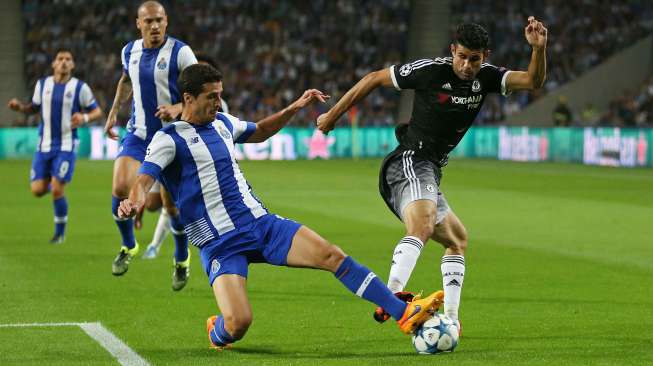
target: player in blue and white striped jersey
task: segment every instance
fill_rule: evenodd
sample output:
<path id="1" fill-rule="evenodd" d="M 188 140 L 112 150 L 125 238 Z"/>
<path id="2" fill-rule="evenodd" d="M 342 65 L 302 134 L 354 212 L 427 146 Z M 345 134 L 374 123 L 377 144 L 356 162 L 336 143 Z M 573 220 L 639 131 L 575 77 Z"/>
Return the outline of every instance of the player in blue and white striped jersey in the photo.
<path id="1" fill-rule="evenodd" d="M 252 312 L 247 295 L 246 284 L 249 263 L 262 262 L 282 266 L 315 268 L 329 271 L 353 293 L 388 309 L 399 324 L 401 331 L 408 334 L 430 317 L 438 301 L 435 293 L 423 299 L 417 299 L 408 304 L 396 298 L 376 275 L 310 229 L 296 222 L 270 213 L 253 193 L 235 159 L 233 144 L 262 142 L 277 133 L 298 111 L 316 100 L 324 101 L 329 97 L 314 89 L 305 91 L 301 97 L 284 109 L 256 123 L 246 122 L 228 114 L 218 113 L 222 88 L 222 74 L 209 65 L 192 65 L 182 72 L 178 84 L 183 96 L 183 110 L 181 120 L 164 128 L 156 134 L 147 150 L 147 154 L 138 178 L 127 199 L 121 202 L 118 213 L 122 217 L 130 217 L 143 210 L 147 193 L 156 180 L 160 179 L 175 199 L 181 214 L 181 219 L 192 243 L 200 248 L 201 259 L 222 314 L 207 319 L 207 331 L 212 347 L 224 347 L 242 338 L 252 322 Z"/>
<path id="2" fill-rule="evenodd" d="M 139 6 L 136 24 L 141 33 L 142 38 L 128 43 L 121 51 L 123 72 L 118 84 L 115 99 L 105 126 L 105 131 L 110 138 L 118 138 L 112 129 L 116 122 L 117 115 L 121 105 L 132 95 L 132 114 L 127 126 L 128 132 L 122 141 L 118 156 L 114 164 L 112 191 L 112 212 L 122 238 L 122 244 L 118 256 L 113 260 L 112 271 L 113 275 L 123 275 L 128 269 L 129 263 L 139 249 L 134 236 L 134 226 L 131 218 L 125 220 L 117 217 L 117 210 L 120 200 L 127 197 L 145 155 L 145 150 L 155 133 L 161 128 L 164 121 L 169 121 L 180 114 L 181 108 L 179 93 L 176 84 L 179 73 L 188 66 L 198 63 L 190 47 L 166 34 L 168 22 L 166 12 L 162 5 L 155 1 L 147 1 Z M 188 269 L 189 257 L 187 240 L 179 223 L 177 210 L 171 202 L 167 202 L 166 208 L 171 218 L 171 225 L 177 247 L 175 254 L 175 267 L 179 266 Z M 173 288 L 175 279 L 173 273 Z"/>
<path id="3" fill-rule="evenodd" d="M 25 113 L 40 113 L 41 121 L 39 128 L 40 140 L 32 162 L 31 177 L 31 191 L 36 197 L 40 197 L 52 191 L 54 211 L 55 232 L 50 242 L 54 244 L 63 244 L 68 213 L 68 205 L 64 193 L 65 185 L 71 181 L 73 173 L 78 142 L 77 135 L 77 126 L 102 117 L 102 112 L 96 102 L 90 87 L 82 81 L 72 76 L 72 72 L 75 66 L 72 52 L 66 49 L 56 51 L 52 66 L 54 73 L 37 81 L 31 103 L 23 103 L 15 98 L 9 101 L 8 106 L 13 110 Z"/>

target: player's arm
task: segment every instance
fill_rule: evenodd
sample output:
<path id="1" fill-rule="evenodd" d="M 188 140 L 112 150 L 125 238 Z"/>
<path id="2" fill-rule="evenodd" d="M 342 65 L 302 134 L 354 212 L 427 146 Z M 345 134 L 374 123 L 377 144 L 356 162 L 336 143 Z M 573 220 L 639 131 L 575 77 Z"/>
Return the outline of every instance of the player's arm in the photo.
<path id="1" fill-rule="evenodd" d="M 261 142 L 266 140 L 275 134 L 285 126 L 296 113 L 316 100 L 318 100 L 323 103 L 329 98 L 329 96 L 316 89 L 305 90 L 301 97 L 282 110 L 259 121 L 255 125 L 255 129 L 251 135 L 247 138 L 246 142 L 249 143 Z"/>
<path id="2" fill-rule="evenodd" d="M 182 103 L 178 103 L 173 105 L 165 104 L 167 105 L 161 105 L 157 107 L 157 111 L 155 112 L 155 116 L 163 121 L 169 122 L 174 120 L 181 115 L 182 111 Z"/>
<path id="3" fill-rule="evenodd" d="M 327 133 L 333 129 L 338 119 L 350 108 L 368 95 L 373 90 L 381 86 L 389 87 L 393 86 L 392 76 L 390 68 L 384 69 L 369 73 L 356 84 L 327 112 L 319 116 L 317 120 L 317 126 L 322 132 Z"/>
<path id="4" fill-rule="evenodd" d="M 118 209 L 118 216 L 122 218 L 131 217 L 135 216 L 139 212 L 143 211 L 147 194 L 156 181 L 154 177 L 148 174 L 140 174 L 131 190 L 128 198 L 120 202 L 120 205 Z"/>
<path id="5" fill-rule="evenodd" d="M 127 73 L 123 72 L 123 73 L 118 83 L 115 97 L 111 108 L 108 115 L 106 123 L 104 128 L 104 132 L 112 139 L 117 140 L 118 137 L 112 129 L 117 121 L 117 116 L 119 112 L 122 105 L 130 98 L 132 90 L 131 79 Z"/>
<path id="6" fill-rule="evenodd" d="M 529 90 L 541 88 L 544 84 L 546 76 L 546 54 L 547 30 L 542 23 L 531 16 L 528 20 L 528 24 L 525 28 L 525 36 L 528 42 L 532 47 L 531 59 L 527 71 L 511 71 L 506 76 L 506 87 L 509 91 L 520 90 Z"/>
<path id="7" fill-rule="evenodd" d="M 142 211 L 145 205 L 146 197 L 156 180 L 161 175 L 161 171 L 169 165 L 174 160 L 176 152 L 176 146 L 171 137 L 162 131 L 158 131 L 147 148 L 145 158 L 139 172 L 137 180 L 130 191 L 129 197 L 121 202 L 118 213 L 120 217 L 131 217 Z"/>
<path id="8" fill-rule="evenodd" d="M 74 113 L 71 117 L 72 128 L 77 128 L 82 125 L 93 121 L 98 120 L 103 117 L 103 112 L 99 106 L 97 106 L 88 112 L 84 113 L 78 112 Z"/>
<path id="9" fill-rule="evenodd" d="M 12 98 L 8 103 L 8 106 L 11 110 L 27 114 L 34 114 L 39 112 L 40 106 L 35 104 L 31 102 L 27 103 L 22 102 L 16 98 Z"/>

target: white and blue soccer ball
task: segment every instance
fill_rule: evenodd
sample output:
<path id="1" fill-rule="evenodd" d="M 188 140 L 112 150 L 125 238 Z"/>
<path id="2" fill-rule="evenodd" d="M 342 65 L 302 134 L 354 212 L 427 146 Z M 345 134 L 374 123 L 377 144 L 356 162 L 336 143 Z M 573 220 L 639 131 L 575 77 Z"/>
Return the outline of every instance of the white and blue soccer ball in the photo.
<path id="1" fill-rule="evenodd" d="M 459 331 L 456 323 L 452 320 L 443 314 L 435 313 L 432 317 L 420 326 L 415 332 L 412 338 L 412 342 L 416 351 L 420 354 L 436 354 L 446 352 L 452 352 L 458 344 Z"/>

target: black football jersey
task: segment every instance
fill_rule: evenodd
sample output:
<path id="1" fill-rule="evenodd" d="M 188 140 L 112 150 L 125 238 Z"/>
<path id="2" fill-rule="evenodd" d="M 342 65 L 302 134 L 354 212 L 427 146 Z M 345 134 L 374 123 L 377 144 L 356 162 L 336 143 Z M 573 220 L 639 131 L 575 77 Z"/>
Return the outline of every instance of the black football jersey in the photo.
<path id="1" fill-rule="evenodd" d="M 414 89 L 414 103 L 409 125 L 398 125 L 396 132 L 401 149 L 414 150 L 416 154 L 428 159 L 441 166 L 445 165 L 448 153 L 455 148 L 474 121 L 488 93 L 499 93 L 506 94 L 505 79 L 508 70 L 484 62 L 474 80 L 462 80 L 457 77 L 453 70 L 451 57 L 431 59 L 424 59 L 401 65 L 392 66 L 390 70 L 393 83 L 398 90 L 407 89 Z"/>

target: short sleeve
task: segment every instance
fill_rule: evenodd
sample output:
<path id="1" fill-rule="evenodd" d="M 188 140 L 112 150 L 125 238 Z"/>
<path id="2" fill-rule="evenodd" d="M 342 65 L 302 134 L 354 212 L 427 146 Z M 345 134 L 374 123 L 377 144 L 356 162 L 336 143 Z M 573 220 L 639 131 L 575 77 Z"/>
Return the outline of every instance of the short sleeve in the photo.
<path id="1" fill-rule="evenodd" d="M 511 92 L 506 85 L 506 80 L 507 76 L 511 71 L 503 67 L 499 67 L 489 64 L 483 64 L 482 69 L 485 78 L 484 83 L 487 89 L 487 92 L 500 93 L 505 96 L 510 94 Z"/>
<path id="2" fill-rule="evenodd" d="M 176 146 L 171 136 L 162 131 L 158 131 L 153 138 L 147 148 L 144 161 L 139 171 L 139 174 L 146 174 L 158 179 L 161 171 L 169 165 L 174 160 L 176 152 Z"/>
<path id="3" fill-rule="evenodd" d="M 438 71 L 439 64 L 434 59 L 423 59 L 401 65 L 394 65 L 390 67 L 390 72 L 393 84 L 397 90 L 408 89 L 422 89 L 428 87 Z"/>
<path id="4" fill-rule="evenodd" d="M 227 127 L 231 132 L 235 143 L 245 143 L 249 138 L 256 130 L 256 123 L 251 122 L 243 121 L 236 117 L 232 115 L 225 113 L 219 113 L 217 114 L 226 117 L 226 120 L 217 116 L 216 117 L 224 122 Z"/>
<path id="5" fill-rule="evenodd" d="M 128 75 L 128 67 L 126 57 L 127 47 L 128 49 L 129 44 L 123 47 L 121 51 L 121 61 L 123 72 Z"/>
<path id="6" fill-rule="evenodd" d="M 80 106 L 87 110 L 92 110 L 98 107 L 96 100 L 88 84 L 84 83 L 80 91 L 79 100 Z"/>
<path id="7" fill-rule="evenodd" d="M 193 52 L 189 46 L 185 45 L 179 51 L 177 58 L 177 62 L 179 71 L 183 71 L 187 67 L 198 62 Z"/>
<path id="8" fill-rule="evenodd" d="M 32 104 L 36 106 L 40 106 L 42 102 L 41 100 L 42 88 L 42 84 L 43 84 L 42 80 L 38 80 L 35 85 L 34 92 L 32 99 Z"/>

